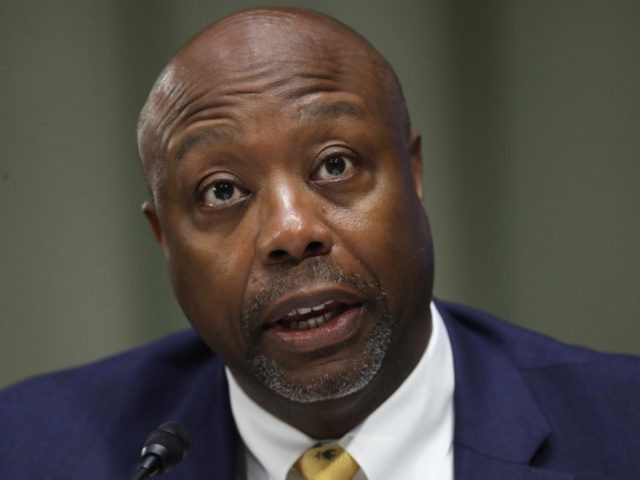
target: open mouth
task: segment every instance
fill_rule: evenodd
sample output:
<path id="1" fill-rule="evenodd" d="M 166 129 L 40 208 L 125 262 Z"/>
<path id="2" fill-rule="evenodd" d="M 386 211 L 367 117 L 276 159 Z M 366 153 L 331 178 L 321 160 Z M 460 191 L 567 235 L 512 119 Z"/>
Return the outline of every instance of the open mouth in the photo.
<path id="1" fill-rule="evenodd" d="M 289 330 L 308 330 L 318 328 L 326 324 L 349 309 L 358 307 L 361 305 L 350 305 L 331 300 L 314 306 L 297 308 L 291 310 L 286 315 L 270 325 L 272 327 L 277 326 Z"/>

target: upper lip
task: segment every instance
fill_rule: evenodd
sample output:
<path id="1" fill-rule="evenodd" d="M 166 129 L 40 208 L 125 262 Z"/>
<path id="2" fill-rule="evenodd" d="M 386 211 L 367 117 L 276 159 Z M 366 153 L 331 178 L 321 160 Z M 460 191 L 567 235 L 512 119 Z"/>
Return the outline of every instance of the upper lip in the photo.
<path id="1" fill-rule="evenodd" d="M 281 298 L 276 301 L 266 309 L 262 322 L 263 327 L 269 326 L 290 315 L 294 315 L 297 310 L 317 307 L 330 302 L 334 303 L 336 308 L 342 305 L 350 306 L 364 303 L 358 295 L 343 288 L 331 288 L 326 289 L 303 292 L 298 291 Z"/>

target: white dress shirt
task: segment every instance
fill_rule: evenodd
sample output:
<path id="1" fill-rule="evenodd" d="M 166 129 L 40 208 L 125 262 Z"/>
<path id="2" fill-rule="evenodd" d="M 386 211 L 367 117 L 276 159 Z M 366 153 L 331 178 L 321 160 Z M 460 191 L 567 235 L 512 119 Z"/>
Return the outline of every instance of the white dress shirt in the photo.
<path id="1" fill-rule="evenodd" d="M 386 480 L 399 477 L 404 480 L 453 480 L 453 403 L 454 381 L 453 358 L 446 328 L 438 311 L 432 302 L 431 311 L 433 326 L 431 336 L 424 354 L 415 368 L 397 390 L 379 407 L 357 427 L 336 441 L 350 452 L 361 468 L 353 480 Z M 248 480 L 297 480 L 303 477 L 291 466 L 306 449 L 319 442 L 275 417 L 258 405 L 243 392 L 227 368 L 232 412 L 245 446 L 246 472 Z"/>

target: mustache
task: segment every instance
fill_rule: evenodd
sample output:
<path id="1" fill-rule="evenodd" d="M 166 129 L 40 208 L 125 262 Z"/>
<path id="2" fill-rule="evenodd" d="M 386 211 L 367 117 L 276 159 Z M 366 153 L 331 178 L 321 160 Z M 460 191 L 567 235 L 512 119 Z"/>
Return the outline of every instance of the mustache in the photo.
<path id="1" fill-rule="evenodd" d="M 255 330 L 269 305 L 288 292 L 306 287 L 311 284 L 318 283 L 330 283 L 344 285 L 360 292 L 364 298 L 375 303 L 385 303 L 386 296 L 382 287 L 378 281 L 368 281 L 358 274 L 346 273 L 331 260 L 314 257 L 287 270 L 273 275 L 251 300 L 243 313 L 241 321 L 242 328 L 245 335 L 250 336 Z"/>

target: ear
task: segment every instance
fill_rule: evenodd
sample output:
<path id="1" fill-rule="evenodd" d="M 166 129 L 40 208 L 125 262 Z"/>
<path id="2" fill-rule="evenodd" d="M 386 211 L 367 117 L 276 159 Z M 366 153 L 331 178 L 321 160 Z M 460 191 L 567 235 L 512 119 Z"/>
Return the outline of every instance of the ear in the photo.
<path id="1" fill-rule="evenodd" d="M 153 231 L 155 237 L 158 243 L 162 249 L 166 258 L 168 258 L 168 251 L 165 239 L 160 223 L 155 205 L 152 201 L 145 201 L 141 208 L 143 213 L 147 219 Z"/>
<path id="2" fill-rule="evenodd" d="M 420 133 L 412 129 L 411 133 L 409 149 L 411 157 L 410 160 L 410 166 L 412 178 L 415 190 L 420 200 L 423 200 L 422 170 L 421 137 Z"/>

